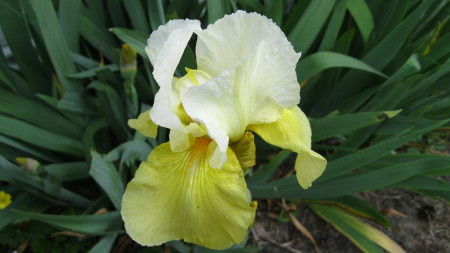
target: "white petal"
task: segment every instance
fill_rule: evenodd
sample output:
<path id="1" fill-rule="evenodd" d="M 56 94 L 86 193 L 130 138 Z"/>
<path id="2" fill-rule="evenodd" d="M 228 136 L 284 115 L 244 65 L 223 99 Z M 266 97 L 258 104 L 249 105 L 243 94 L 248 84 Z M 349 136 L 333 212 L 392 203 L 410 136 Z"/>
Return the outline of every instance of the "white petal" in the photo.
<path id="1" fill-rule="evenodd" d="M 261 41 L 265 41 L 276 51 L 287 59 L 289 64 L 295 68 L 297 62 L 301 55 L 294 52 L 293 47 L 279 27 L 271 20 L 257 13 L 247 13 L 243 11 L 237 11 L 235 14 L 228 15 L 209 26 L 205 30 L 196 32 L 198 36 L 196 48 L 196 52 L 198 68 L 205 71 L 213 77 L 230 68 L 242 58 L 253 52 L 257 46 Z"/>
<path id="2" fill-rule="evenodd" d="M 181 129 L 181 123 L 174 112 L 175 108 L 179 105 L 180 99 L 172 84 L 172 79 L 176 68 L 186 47 L 194 31 L 201 30 L 199 20 L 173 20 L 164 25 L 159 27 L 156 31 L 151 34 L 147 42 L 146 51 L 154 68 L 153 75 L 155 79 L 160 87 L 159 91 L 155 98 L 154 107 L 151 114 L 152 121 L 161 126 L 173 129 Z"/>
<path id="3" fill-rule="evenodd" d="M 249 57 L 239 62 L 233 69 L 224 72 L 202 85 L 188 88 L 182 96 L 182 102 L 186 111 L 191 118 L 206 125 L 209 136 L 216 141 L 222 153 L 226 151 L 229 138 L 233 141 L 239 140 L 244 133 L 247 125 L 274 122 L 280 118 L 284 108 L 291 108 L 299 103 L 299 86 L 297 82 L 295 70 L 289 63 L 289 61 L 280 54 L 267 43 L 261 42 Z"/>
<path id="4" fill-rule="evenodd" d="M 180 102 L 180 96 L 176 89 L 171 88 L 173 87 L 178 79 L 174 78 L 171 86 L 161 87 L 155 96 L 154 100 L 154 104 L 152 109 L 150 113 L 151 120 L 156 124 L 170 129 L 183 129 L 183 126 L 179 118 L 176 113 L 176 109 Z"/>

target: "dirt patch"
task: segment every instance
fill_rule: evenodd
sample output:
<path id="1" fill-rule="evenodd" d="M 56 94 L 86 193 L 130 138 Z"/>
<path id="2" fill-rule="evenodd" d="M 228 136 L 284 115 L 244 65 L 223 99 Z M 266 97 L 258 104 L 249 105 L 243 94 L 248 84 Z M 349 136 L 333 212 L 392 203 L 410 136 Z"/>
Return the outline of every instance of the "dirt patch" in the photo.
<path id="1" fill-rule="evenodd" d="M 358 195 L 379 210 L 393 209 L 408 216 L 404 217 L 396 215 L 387 215 L 392 227 L 388 230 L 376 224 L 370 223 L 381 230 L 400 245 L 406 252 L 421 253 L 450 252 L 450 205 L 443 201 L 431 199 L 416 193 L 401 189 L 390 189 L 358 194 Z M 262 201 L 258 211 L 254 227 L 249 237 L 249 245 L 264 246 L 263 252 L 315 252 L 313 244 L 303 235 L 299 232 L 291 222 L 282 223 L 276 217 L 280 209 L 272 204 Z M 309 231 L 315 239 L 322 253 L 330 252 L 337 253 L 342 253 L 362 252 L 329 224 L 316 215 L 305 205 L 301 204 L 297 206 L 298 211 L 297 218 Z"/>

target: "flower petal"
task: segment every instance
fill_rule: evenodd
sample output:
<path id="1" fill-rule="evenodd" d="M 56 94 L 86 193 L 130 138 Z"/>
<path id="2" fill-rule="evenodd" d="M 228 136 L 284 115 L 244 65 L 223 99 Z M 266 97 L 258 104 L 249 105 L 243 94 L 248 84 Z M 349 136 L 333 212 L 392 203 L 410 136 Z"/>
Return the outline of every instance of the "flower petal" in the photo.
<path id="1" fill-rule="evenodd" d="M 295 166 L 297 174 L 297 178 L 301 186 L 306 189 L 311 186 L 312 182 L 322 174 L 327 164 L 326 160 L 320 155 L 311 150 L 311 130 L 309 122 L 305 114 L 296 106 L 292 110 L 284 109 L 282 118 L 275 122 L 267 124 L 260 124 L 250 125 L 247 129 L 256 133 L 267 142 L 271 144 L 282 148 L 291 150 L 298 153 Z"/>
<path id="2" fill-rule="evenodd" d="M 146 137 L 155 138 L 157 134 L 157 127 L 158 127 L 155 123 L 154 124 L 150 118 L 150 110 L 147 110 L 139 115 L 137 119 L 130 119 L 128 120 L 128 124 L 131 128 L 135 129 L 140 133 Z"/>
<path id="3" fill-rule="evenodd" d="M 226 151 L 229 139 L 237 142 L 243 135 L 248 124 L 269 123 L 279 119 L 284 108 L 290 108 L 299 103 L 299 87 L 296 77 L 295 69 L 289 65 L 286 59 L 267 43 L 261 42 L 251 55 L 241 61 L 232 69 L 223 73 L 201 85 L 188 88 L 182 96 L 182 103 L 188 115 L 194 120 L 202 123 L 206 126 L 209 136 L 217 142 L 222 153 Z"/>
<path id="4" fill-rule="evenodd" d="M 251 203 L 242 171 L 236 158 L 230 148 L 227 152 L 229 161 L 220 169 L 211 169 L 207 161 L 212 154 L 211 142 L 210 138 L 199 138 L 191 149 L 178 153 L 171 153 L 169 143 L 163 144 L 154 149 L 147 162 L 142 163 L 136 174 L 135 178 L 128 184 L 122 203 L 122 215 L 126 229 L 131 238 L 141 244 L 149 246 L 158 245 L 168 241 L 180 239 L 214 249 L 224 249 L 243 241 L 254 218 L 255 212 L 255 203 Z"/>
<path id="5" fill-rule="evenodd" d="M 205 30 L 197 32 L 198 38 L 196 48 L 196 52 L 198 68 L 205 71 L 213 77 L 230 68 L 237 63 L 240 59 L 245 57 L 253 51 L 261 41 L 268 43 L 272 48 L 288 60 L 288 64 L 295 68 L 297 62 L 301 55 L 294 52 L 293 47 L 279 27 L 271 20 L 257 13 L 247 13 L 243 11 L 237 11 L 235 14 L 228 15 L 209 26 Z"/>
<path id="6" fill-rule="evenodd" d="M 201 30 L 199 20 L 172 20 L 165 25 L 161 26 L 154 32 L 150 36 L 147 43 L 146 51 L 154 68 L 153 75 L 160 87 L 160 89 L 156 95 L 155 100 L 154 107 L 151 113 L 151 119 L 157 124 L 172 129 L 177 129 L 181 128 L 181 123 L 174 111 L 180 102 L 179 95 L 173 86 L 172 79 L 177 66 L 186 47 L 194 31 Z"/>
<path id="7" fill-rule="evenodd" d="M 237 142 L 230 144 L 230 147 L 236 155 L 237 158 L 244 172 L 249 168 L 254 166 L 256 163 L 256 148 L 253 134 L 250 132 L 246 132 L 242 138 Z"/>
<path id="8" fill-rule="evenodd" d="M 169 138 L 170 142 L 171 152 L 175 153 L 180 152 L 182 152 L 190 148 L 194 145 L 195 141 L 195 137 L 194 137 L 183 129 L 183 130 L 176 129 L 172 129 L 169 134 Z"/>

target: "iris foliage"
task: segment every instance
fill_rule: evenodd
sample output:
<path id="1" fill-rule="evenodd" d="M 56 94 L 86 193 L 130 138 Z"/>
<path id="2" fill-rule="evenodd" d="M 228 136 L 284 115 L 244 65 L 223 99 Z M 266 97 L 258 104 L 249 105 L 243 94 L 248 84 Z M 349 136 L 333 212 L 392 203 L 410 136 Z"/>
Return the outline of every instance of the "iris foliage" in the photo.
<path id="1" fill-rule="evenodd" d="M 142 0 L 136 1 L 0 0 L 0 25 L 5 39 L 0 58 L 0 190 L 11 195 L 12 202 L 0 212 L 0 236 L 19 227 L 23 223 L 39 221 L 58 231 L 69 231 L 92 243 L 91 252 L 108 252 L 125 234 L 120 214 L 121 202 L 126 183 L 135 175 L 138 164 L 146 159 L 152 149 L 168 140 L 168 131 L 159 127 L 158 138 L 146 138 L 128 126 L 127 121 L 148 110 L 159 87 L 152 75 L 152 66 L 144 50 L 149 34 L 170 19 L 200 19 L 203 28 L 221 18 L 240 9 L 265 15 L 279 25 L 301 57 L 296 69 L 301 89 L 300 107 L 310 118 L 313 142 L 312 149 L 322 154 L 329 162 L 324 173 L 308 190 L 300 188 L 295 176 L 276 172 L 294 166 L 294 153 L 280 150 L 256 138 L 257 164 L 247 173 L 246 180 L 254 200 L 284 199 L 307 203 L 313 211 L 336 227 L 365 252 L 400 251 L 397 245 L 388 238 L 363 222 L 361 218 L 367 218 L 389 228 L 389 223 L 384 214 L 353 195 L 359 192 L 390 188 L 404 188 L 432 197 L 450 201 L 450 183 L 437 177 L 450 174 L 450 157 L 424 152 L 411 154 L 400 152 L 405 144 L 418 141 L 427 133 L 437 130 L 450 131 L 450 62 L 449 3 L 445 0 L 412 0 L 390 1 L 336 0 L 265 1 L 249 0 Z M 178 77 L 186 74 L 185 68 L 196 69 L 194 50 L 195 41 L 191 41 L 176 70 Z M 171 246 L 181 252 L 205 249 L 172 241 Z M 12 250 L 21 243 L 10 236 L 9 242 L 1 240 L 0 249 Z M 258 249 L 240 247 L 243 253 Z"/>

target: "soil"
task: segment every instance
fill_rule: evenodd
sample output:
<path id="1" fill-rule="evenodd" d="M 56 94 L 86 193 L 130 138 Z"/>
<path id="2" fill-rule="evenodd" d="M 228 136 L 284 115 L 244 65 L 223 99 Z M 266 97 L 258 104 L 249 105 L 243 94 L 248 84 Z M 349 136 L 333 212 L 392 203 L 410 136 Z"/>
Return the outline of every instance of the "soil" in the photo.
<path id="1" fill-rule="evenodd" d="M 391 224 L 390 230 L 368 221 L 368 223 L 382 231 L 401 246 L 406 252 L 419 253 L 441 253 L 450 252 L 450 205 L 444 201 L 432 199 L 419 194 L 402 189 L 389 189 L 363 193 L 357 195 L 379 210 L 393 209 L 407 216 L 404 217 L 397 214 L 389 214 L 387 217 Z M 300 233 L 291 222 L 282 223 L 276 219 L 280 209 L 276 204 L 267 202 L 263 200 L 257 213 L 254 226 L 249 237 L 249 245 L 265 247 L 259 252 L 316 252 L 310 240 Z M 330 225 L 315 214 L 302 203 L 296 207 L 298 212 L 296 217 L 311 234 L 315 239 L 319 248 L 319 252 L 324 253 L 330 252 L 335 253 L 343 252 L 344 253 L 361 252 L 351 241 L 341 234 Z"/>

